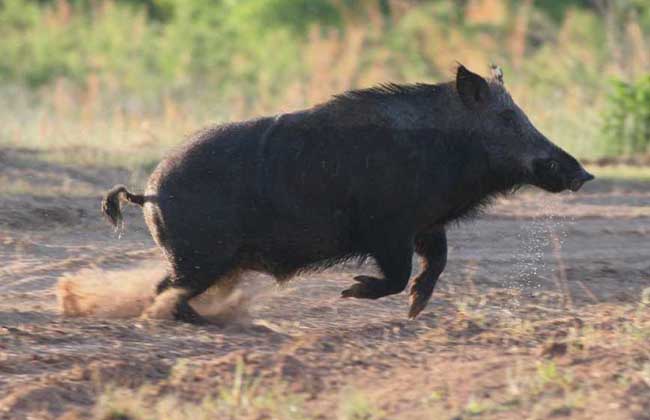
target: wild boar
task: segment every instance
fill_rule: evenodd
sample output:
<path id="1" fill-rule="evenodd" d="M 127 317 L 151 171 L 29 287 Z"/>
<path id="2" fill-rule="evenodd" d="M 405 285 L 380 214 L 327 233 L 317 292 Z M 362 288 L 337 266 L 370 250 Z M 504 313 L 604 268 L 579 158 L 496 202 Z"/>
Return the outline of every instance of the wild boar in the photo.
<path id="1" fill-rule="evenodd" d="M 300 272 L 325 268 L 351 258 L 373 257 L 382 274 L 381 278 L 362 275 L 341 295 L 346 298 L 376 299 L 404 291 L 410 278 L 414 251 L 424 259 L 424 270 L 413 280 L 408 317 L 415 318 L 425 306 L 447 261 L 446 226 L 451 222 L 475 214 L 498 195 L 509 194 L 528 183 L 550 192 L 576 191 L 593 177 L 572 157 L 540 133 L 507 92 L 499 69 L 487 80 L 459 64 L 454 81 L 439 84 L 383 85 L 369 89 L 348 91 L 312 108 L 295 112 L 216 126 L 199 132 L 160 163 L 150 177 L 143 195 L 133 194 L 121 185 L 109 190 L 102 203 L 103 213 L 114 226 L 121 224 L 121 201 L 142 205 L 146 224 L 169 264 L 168 274 L 158 285 L 157 292 L 172 288 L 179 291 L 173 317 L 186 323 L 203 321 L 187 302 L 215 284 L 231 287 L 233 278 L 247 270 L 271 273 L 280 283 Z"/>

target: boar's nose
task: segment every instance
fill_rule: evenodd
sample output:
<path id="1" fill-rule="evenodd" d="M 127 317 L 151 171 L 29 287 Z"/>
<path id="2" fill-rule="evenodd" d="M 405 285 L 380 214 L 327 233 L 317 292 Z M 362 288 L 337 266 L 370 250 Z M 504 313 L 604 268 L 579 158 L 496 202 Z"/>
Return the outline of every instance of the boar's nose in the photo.
<path id="1" fill-rule="evenodd" d="M 569 189 L 573 191 L 577 191 L 581 188 L 583 184 L 589 181 L 594 179 L 595 177 L 584 169 L 582 169 L 578 175 L 570 182 Z"/>

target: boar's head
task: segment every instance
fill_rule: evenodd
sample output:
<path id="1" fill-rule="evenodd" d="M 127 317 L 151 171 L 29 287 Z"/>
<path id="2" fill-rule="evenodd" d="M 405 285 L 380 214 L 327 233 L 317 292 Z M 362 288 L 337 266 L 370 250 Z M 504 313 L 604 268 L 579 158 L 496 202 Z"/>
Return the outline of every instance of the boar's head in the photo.
<path id="1" fill-rule="evenodd" d="M 488 155 L 489 166 L 502 175 L 512 177 L 516 184 L 531 184 L 550 192 L 560 192 L 568 189 L 578 191 L 584 183 L 595 178 L 586 171 L 575 158 L 554 144 L 535 128 L 524 112 L 516 105 L 503 84 L 503 76 L 500 69 L 492 66 L 493 77 L 487 80 L 459 64 L 455 84 L 456 90 L 461 100 L 466 128 L 477 134 L 483 143 Z"/>

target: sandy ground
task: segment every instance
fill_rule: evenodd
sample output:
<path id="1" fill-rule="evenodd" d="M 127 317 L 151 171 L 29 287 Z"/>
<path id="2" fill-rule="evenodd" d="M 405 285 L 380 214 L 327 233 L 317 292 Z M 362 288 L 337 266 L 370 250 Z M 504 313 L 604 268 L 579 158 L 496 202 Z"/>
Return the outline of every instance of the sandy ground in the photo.
<path id="1" fill-rule="evenodd" d="M 151 407 L 168 395 L 188 404 L 225 397 L 218 392 L 244 377 L 256 382 L 255 395 L 274 390 L 278 405 L 289 404 L 289 396 L 298 396 L 300 414 L 282 414 L 281 408 L 254 407 L 248 411 L 238 398 L 239 418 L 438 419 L 497 418 L 650 419 L 650 184 L 597 181 L 575 194 L 548 195 L 530 190 L 498 203 L 479 219 L 450 229 L 449 262 L 429 305 L 416 321 L 407 320 L 407 294 L 371 302 L 339 299 L 339 292 L 351 284 L 353 275 L 373 272 L 372 264 L 339 266 L 324 272 L 301 275 L 280 290 L 268 276 L 247 273 L 243 294 L 249 301 L 249 316 L 225 325 L 191 326 L 168 321 L 110 318 L 132 287 L 147 291 L 162 271 L 162 264 L 136 207 L 125 210 L 126 231 L 120 239 L 99 216 L 99 194 L 117 182 L 129 182 L 130 174 L 120 170 L 72 169 L 38 161 L 27 152 L 3 150 L 0 159 L 0 419 L 112 418 L 104 397 L 115 388 L 146 391 L 145 405 Z M 101 299 L 93 317 L 63 317 L 57 299 L 57 282 L 96 286 Z"/>

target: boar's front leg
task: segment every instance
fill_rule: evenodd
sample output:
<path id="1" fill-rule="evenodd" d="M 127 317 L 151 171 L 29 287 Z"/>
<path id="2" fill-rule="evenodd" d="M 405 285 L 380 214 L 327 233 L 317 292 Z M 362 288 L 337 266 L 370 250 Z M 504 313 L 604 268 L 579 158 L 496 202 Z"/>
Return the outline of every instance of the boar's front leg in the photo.
<path id="1" fill-rule="evenodd" d="M 377 299 L 389 295 L 400 293 L 406 288 L 411 273 L 413 252 L 413 236 L 403 232 L 380 232 L 373 234 L 370 242 L 372 250 L 371 254 L 376 261 L 383 275 L 383 279 L 363 275 L 353 278 L 358 282 L 342 292 L 342 297 L 346 298 L 351 297 L 365 299 Z"/>
<path id="2" fill-rule="evenodd" d="M 410 303 L 409 318 L 413 319 L 422 311 L 430 299 L 436 283 L 440 275 L 446 266 L 447 256 L 447 244 L 446 233 L 444 227 L 440 227 L 432 231 L 416 235 L 415 246 L 416 252 L 424 258 L 425 269 L 422 272 L 414 281 L 410 293 Z"/>

